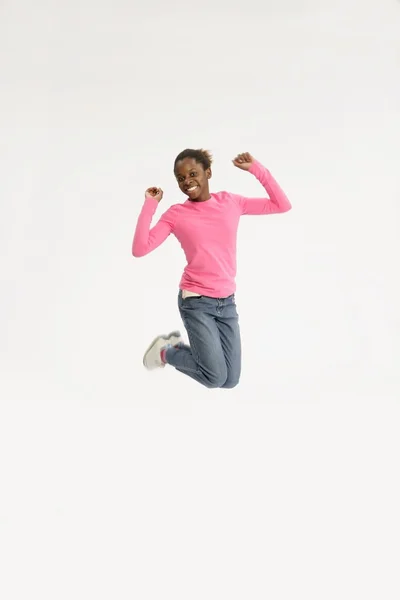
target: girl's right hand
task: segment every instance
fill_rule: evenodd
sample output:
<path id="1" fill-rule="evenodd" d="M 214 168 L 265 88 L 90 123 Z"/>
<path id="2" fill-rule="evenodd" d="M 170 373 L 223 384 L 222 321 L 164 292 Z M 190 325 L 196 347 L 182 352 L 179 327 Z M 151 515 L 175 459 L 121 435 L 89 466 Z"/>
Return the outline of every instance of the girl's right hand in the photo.
<path id="1" fill-rule="evenodd" d="M 157 200 L 157 202 L 160 202 L 163 196 L 163 192 L 161 188 L 153 187 L 151 187 L 146 190 L 146 196 L 149 196 Z"/>

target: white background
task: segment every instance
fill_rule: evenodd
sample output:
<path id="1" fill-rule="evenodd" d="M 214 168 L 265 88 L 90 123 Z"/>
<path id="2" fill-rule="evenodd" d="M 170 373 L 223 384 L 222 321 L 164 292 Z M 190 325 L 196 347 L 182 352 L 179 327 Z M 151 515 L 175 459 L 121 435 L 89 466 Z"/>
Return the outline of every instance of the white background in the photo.
<path id="1" fill-rule="evenodd" d="M 256 0 L 249 2 L 130 2 L 122 0 L 56 2 L 3 0 L 0 4 L 0 190 L 1 298 L 0 321 L 0 597 L 4 600 L 156 599 L 193 600 L 399 599 L 399 415 L 399 150 L 400 128 L 399 98 L 400 4 L 394 1 Z M 239 232 L 237 298 L 243 337 L 243 371 L 240 385 L 232 390 L 208 390 L 169 368 L 150 374 L 141 366 L 143 352 L 154 335 L 181 327 L 176 296 L 185 258 L 174 237 L 145 259 L 131 257 L 132 237 L 147 186 L 160 185 L 165 193 L 157 217 L 171 204 L 184 200 L 173 179 L 173 159 L 185 147 L 206 147 L 214 153 L 212 191 L 224 189 L 250 196 L 264 195 L 259 182 L 233 167 L 230 159 L 247 150 L 269 168 L 292 202 L 293 210 L 285 215 L 243 218 Z"/>

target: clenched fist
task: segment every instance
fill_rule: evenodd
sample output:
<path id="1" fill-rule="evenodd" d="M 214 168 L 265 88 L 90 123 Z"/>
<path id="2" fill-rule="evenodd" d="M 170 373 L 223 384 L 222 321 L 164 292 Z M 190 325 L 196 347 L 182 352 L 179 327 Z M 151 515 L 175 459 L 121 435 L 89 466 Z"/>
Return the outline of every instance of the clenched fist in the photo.
<path id="1" fill-rule="evenodd" d="M 149 196 L 155 199 L 159 202 L 160 202 L 163 196 L 163 192 L 161 188 L 153 187 L 151 187 L 146 190 L 146 196 Z"/>
<path id="2" fill-rule="evenodd" d="M 235 166 L 243 170 L 247 171 L 250 167 L 254 160 L 250 153 L 246 152 L 244 153 L 238 154 L 236 158 L 232 161 Z"/>

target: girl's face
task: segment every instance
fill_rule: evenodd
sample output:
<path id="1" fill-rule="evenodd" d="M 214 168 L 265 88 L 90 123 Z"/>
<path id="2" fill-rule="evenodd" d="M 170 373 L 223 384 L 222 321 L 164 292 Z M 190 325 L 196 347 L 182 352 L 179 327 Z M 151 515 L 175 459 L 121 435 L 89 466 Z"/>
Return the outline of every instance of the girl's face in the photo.
<path id="1" fill-rule="evenodd" d="M 192 158 L 185 158 L 177 163 L 175 170 L 175 175 L 180 189 L 191 201 L 200 202 L 208 200 L 210 196 L 209 191 L 209 180 L 211 177 L 211 169 L 204 170 L 203 165 Z"/>

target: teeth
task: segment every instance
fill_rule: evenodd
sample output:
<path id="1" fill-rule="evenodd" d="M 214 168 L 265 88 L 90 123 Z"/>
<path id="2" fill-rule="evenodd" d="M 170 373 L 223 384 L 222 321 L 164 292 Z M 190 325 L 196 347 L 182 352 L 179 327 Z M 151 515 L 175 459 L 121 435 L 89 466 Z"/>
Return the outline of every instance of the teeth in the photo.
<path id="1" fill-rule="evenodd" d="M 190 188 L 186 191 L 188 191 L 190 192 L 196 189 L 197 187 L 198 186 L 194 186 Z"/>

